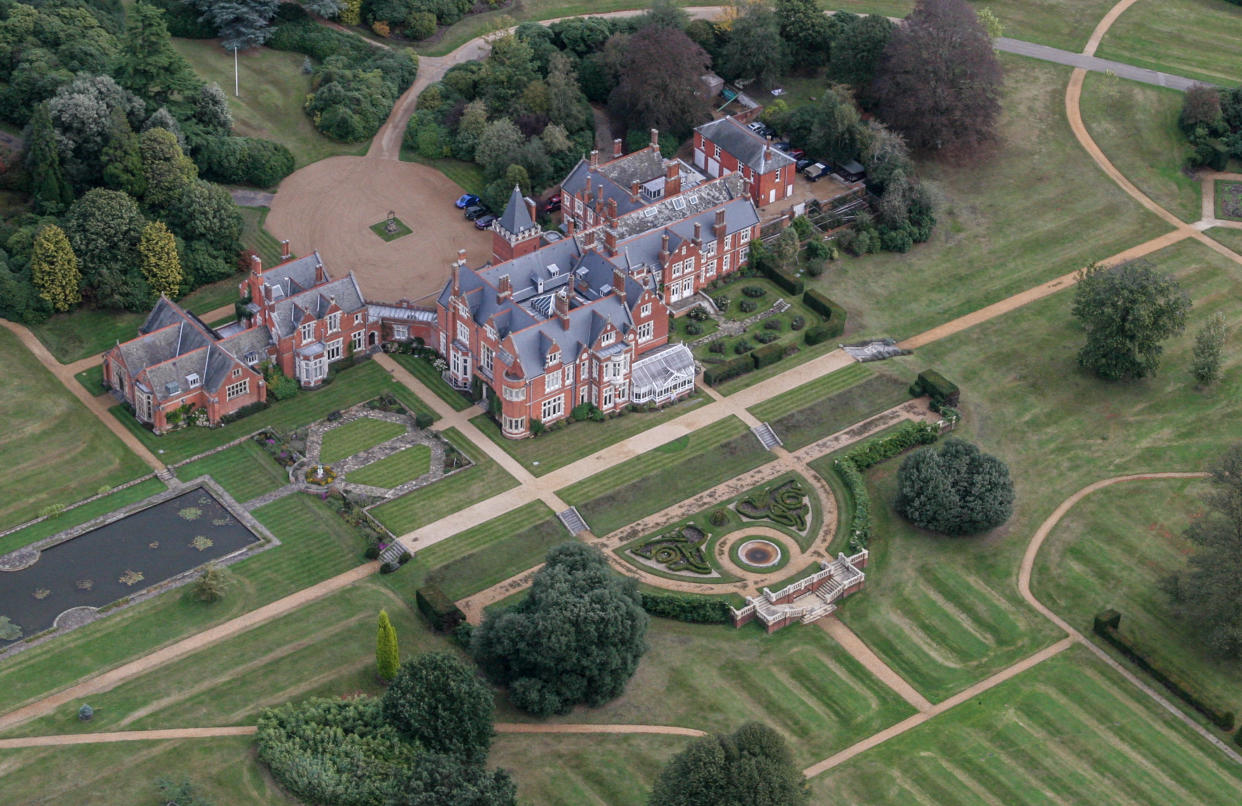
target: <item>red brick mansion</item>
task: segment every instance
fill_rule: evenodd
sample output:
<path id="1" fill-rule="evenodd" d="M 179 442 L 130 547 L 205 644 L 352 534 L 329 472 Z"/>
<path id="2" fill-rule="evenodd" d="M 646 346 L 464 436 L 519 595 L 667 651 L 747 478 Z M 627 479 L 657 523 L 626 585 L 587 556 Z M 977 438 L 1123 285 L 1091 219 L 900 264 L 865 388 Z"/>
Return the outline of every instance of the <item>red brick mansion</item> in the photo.
<path id="1" fill-rule="evenodd" d="M 760 229 L 750 180 L 739 171 L 712 178 L 681 161 L 662 158 L 654 131 L 651 146 L 623 156 L 618 140 L 611 160 L 601 161 L 596 151 L 577 165 L 561 185 L 565 233 L 544 233 L 535 221 L 535 205 L 515 188 L 502 215 L 492 225 L 492 262 L 472 269 L 459 258 L 433 307 L 368 303 L 352 274 L 333 281 L 316 253 L 264 270 L 257 260 L 242 286 L 242 318 L 215 330 L 167 299 L 161 299 L 135 339 L 112 348 L 104 357 L 104 382 L 134 407 L 137 418 L 161 433 L 195 409 L 202 409 L 211 424 L 267 396 L 261 366 L 268 361 L 304 386 L 315 387 L 326 377 L 329 365 L 352 352 L 370 351 L 384 342 L 420 339 L 444 356 L 446 381 L 463 390 L 479 382 L 507 438 L 524 438 L 587 402 L 608 413 L 632 404 L 665 403 L 692 392 L 696 365 L 688 346 L 668 342 L 670 312 L 689 309 L 704 286 L 741 268 Z"/>

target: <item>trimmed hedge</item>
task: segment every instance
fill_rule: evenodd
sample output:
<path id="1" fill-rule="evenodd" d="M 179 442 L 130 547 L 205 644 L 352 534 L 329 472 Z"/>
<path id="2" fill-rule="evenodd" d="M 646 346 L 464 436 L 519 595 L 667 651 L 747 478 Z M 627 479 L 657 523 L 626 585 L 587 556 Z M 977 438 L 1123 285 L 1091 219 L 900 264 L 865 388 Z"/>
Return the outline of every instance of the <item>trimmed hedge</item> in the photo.
<path id="1" fill-rule="evenodd" d="M 1199 689 L 1197 685 L 1181 679 L 1158 667 L 1151 659 L 1152 653 L 1135 638 L 1122 636 L 1119 626 L 1121 614 L 1115 610 L 1109 609 L 1096 614 L 1093 623 L 1093 631 L 1104 640 L 1172 693 L 1203 715 L 1213 724 L 1225 731 L 1232 731 L 1235 726 L 1235 713 L 1214 701 L 1213 697 Z"/>
<path id="2" fill-rule="evenodd" d="M 748 354 L 716 365 L 708 366 L 704 371 L 704 382 L 709 385 L 714 386 L 724 381 L 741 375 L 751 371 L 755 368 L 755 362 Z"/>
<path id="3" fill-rule="evenodd" d="M 803 281 L 799 278 L 789 274 L 773 266 L 769 265 L 769 261 L 760 261 L 759 267 L 763 274 L 774 283 L 788 293 L 795 295 L 803 293 L 805 289 Z"/>
<path id="4" fill-rule="evenodd" d="M 928 423 L 907 421 L 886 436 L 873 438 L 855 447 L 834 462 L 834 467 L 846 485 L 853 499 L 853 511 L 851 515 L 849 547 L 852 552 L 866 547 L 869 541 L 871 525 L 871 502 L 862 471 L 890 458 L 894 457 L 914 446 L 934 443 L 939 438 L 939 428 Z"/>
<path id="5" fill-rule="evenodd" d="M 645 593 L 641 594 L 643 608 L 649 615 L 692 623 L 732 623 L 732 615 L 729 604 L 723 599 L 704 596 L 668 593 Z"/>
<path id="6" fill-rule="evenodd" d="M 287 146 L 264 139 L 239 136 L 216 136 L 203 139 L 194 144 L 193 158 L 203 177 L 211 181 L 229 184 L 247 184 L 259 187 L 273 187 L 294 170 L 295 160 Z"/>
<path id="7" fill-rule="evenodd" d="M 804 337 L 805 343 L 810 346 L 821 343 L 830 339 L 839 334 L 839 332 L 834 333 L 832 329 L 826 325 L 817 325 L 807 329 Z"/>
<path id="8" fill-rule="evenodd" d="M 926 394 L 930 397 L 933 410 L 939 410 L 942 406 L 957 407 L 960 397 L 960 391 L 958 386 L 945 378 L 937 371 L 929 369 L 920 373 L 909 389 L 911 396 L 916 397 Z"/>
<path id="9" fill-rule="evenodd" d="M 756 370 L 775 363 L 782 359 L 784 355 L 784 345 L 777 343 L 765 345 L 754 350 L 751 356 Z"/>
<path id="10" fill-rule="evenodd" d="M 465 615 L 447 595 L 437 586 L 433 584 L 416 590 L 416 602 L 420 611 L 437 631 L 444 632 L 453 632 L 465 619 Z"/>
<path id="11" fill-rule="evenodd" d="M 847 314 L 844 309 L 817 290 L 809 289 L 803 295 L 802 300 L 806 306 L 826 319 L 824 323 L 809 329 L 806 334 L 806 344 L 813 345 L 844 334 Z"/>

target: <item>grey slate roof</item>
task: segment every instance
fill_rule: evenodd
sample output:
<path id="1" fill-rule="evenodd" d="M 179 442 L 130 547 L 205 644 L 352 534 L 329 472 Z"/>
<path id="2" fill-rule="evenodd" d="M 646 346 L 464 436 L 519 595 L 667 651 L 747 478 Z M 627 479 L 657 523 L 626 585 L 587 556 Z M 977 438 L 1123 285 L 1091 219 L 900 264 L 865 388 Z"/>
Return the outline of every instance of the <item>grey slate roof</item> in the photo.
<path id="1" fill-rule="evenodd" d="M 498 220 L 498 225 L 503 229 L 514 234 L 520 233 L 533 227 L 534 225 L 524 198 L 520 190 L 519 186 L 515 185 L 504 211 Z"/>
<path id="2" fill-rule="evenodd" d="M 659 151 L 651 147 L 647 147 L 602 164 L 597 168 L 598 172 L 606 176 L 618 185 L 627 189 L 636 181 L 641 184 L 664 175 L 663 158 Z"/>
<path id="3" fill-rule="evenodd" d="M 308 255 L 261 272 L 262 283 L 272 286 L 274 298 L 290 297 L 312 288 L 315 284 L 319 270 L 324 267 L 317 251 Z"/>
<path id="4" fill-rule="evenodd" d="M 308 320 L 322 318 L 330 307 L 333 299 L 345 314 L 351 314 L 366 308 L 366 303 L 352 273 L 346 277 L 332 281 L 316 288 L 299 292 L 292 296 L 277 301 L 272 307 L 278 337 L 290 336 L 299 325 Z"/>
<path id="5" fill-rule="evenodd" d="M 717 179 L 704 183 L 674 196 L 663 199 L 642 209 L 618 217 L 618 238 L 624 239 L 686 219 L 735 199 L 750 204 L 749 198 L 742 190 L 743 179 L 738 173 L 731 173 Z"/>
<path id="6" fill-rule="evenodd" d="M 634 324 L 627 306 L 622 304 L 616 295 L 610 295 L 572 309 L 569 314 L 569 329 L 563 329 L 559 321 L 554 317 L 512 334 L 513 342 L 517 350 L 517 358 L 530 376 L 542 374 L 549 345 L 554 344 L 560 349 L 562 362 L 568 364 L 577 360 L 583 350 L 591 346 L 610 320 L 623 334 Z"/>
<path id="7" fill-rule="evenodd" d="M 786 165 L 792 165 L 796 163 L 794 159 L 780 150 L 771 147 L 767 141 L 730 117 L 725 117 L 696 127 L 696 131 L 716 145 L 759 174 L 768 173 Z"/>
<path id="8" fill-rule="evenodd" d="M 587 175 L 592 175 L 591 204 L 593 204 L 601 187 L 603 190 L 603 197 L 605 208 L 610 199 L 616 201 L 619 216 L 637 209 L 644 205 L 643 200 L 632 201 L 630 185 L 623 186 L 597 170 L 592 170 L 585 160 L 579 162 L 562 183 L 562 191 L 571 195 L 580 195 L 584 189 Z"/>

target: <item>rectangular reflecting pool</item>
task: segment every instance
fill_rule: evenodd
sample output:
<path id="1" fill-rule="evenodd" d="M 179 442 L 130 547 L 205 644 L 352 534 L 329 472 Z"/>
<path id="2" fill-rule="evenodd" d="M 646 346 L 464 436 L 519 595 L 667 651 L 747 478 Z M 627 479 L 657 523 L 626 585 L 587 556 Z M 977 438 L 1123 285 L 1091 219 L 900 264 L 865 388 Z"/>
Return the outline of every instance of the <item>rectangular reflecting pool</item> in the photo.
<path id="1" fill-rule="evenodd" d="M 59 614 L 77 607 L 100 608 L 262 541 L 260 537 L 244 524 L 205 487 L 198 487 L 43 549 L 32 565 L 15 571 L 0 571 L 0 614 L 22 628 L 25 638 L 53 627 Z M 0 640 L 0 649 L 13 642 Z"/>

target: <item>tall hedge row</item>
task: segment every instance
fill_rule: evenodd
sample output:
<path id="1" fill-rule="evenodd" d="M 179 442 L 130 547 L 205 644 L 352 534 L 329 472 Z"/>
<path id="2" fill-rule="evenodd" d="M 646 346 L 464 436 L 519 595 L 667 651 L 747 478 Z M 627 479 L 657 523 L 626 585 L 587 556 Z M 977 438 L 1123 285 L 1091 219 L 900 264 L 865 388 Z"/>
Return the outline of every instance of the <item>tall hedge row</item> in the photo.
<path id="1" fill-rule="evenodd" d="M 918 445 L 924 445 L 934 443 L 939 435 L 939 429 L 930 423 L 907 421 L 888 434 L 871 439 L 855 447 L 834 461 L 834 467 L 846 485 L 853 499 L 853 510 L 851 518 L 849 547 L 852 552 L 866 547 L 869 541 L 871 525 L 871 503 L 862 471 Z"/>
<path id="2" fill-rule="evenodd" d="M 732 623 L 732 614 L 728 603 L 721 598 L 673 593 L 652 593 L 642 592 L 642 607 L 649 615 L 692 623 Z"/>

